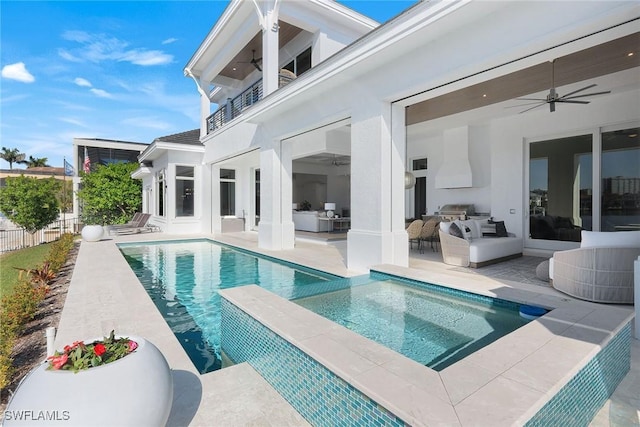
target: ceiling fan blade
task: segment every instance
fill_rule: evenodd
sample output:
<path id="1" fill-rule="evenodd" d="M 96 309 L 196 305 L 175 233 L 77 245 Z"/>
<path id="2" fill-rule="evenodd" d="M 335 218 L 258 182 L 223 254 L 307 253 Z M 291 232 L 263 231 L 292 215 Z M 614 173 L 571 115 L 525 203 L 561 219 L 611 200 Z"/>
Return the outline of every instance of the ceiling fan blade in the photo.
<path id="1" fill-rule="evenodd" d="M 559 99 L 554 102 L 570 103 L 577 104 L 588 104 L 591 102 L 589 101 L 581 101 L 573 100 Z"/>
<path id="2" fill-rule="evenodd" d="M 262 71 L 261 67 L 259 66 L 257 62 L 253 61 L 252 63 L 254 66 L 258 71 Z"/>
<path id="3" fill-rule="evenodd" d="M 591 88 L 597 86 L 597 84 L 593 84 L 586 86 L 569 93 L 566 94 L 562 97 L 566 97 L 574 94 Z"/>
<path id="4" fill-rule="evenodd" d="M 546 102 L 546 98 L 514 98 L 517 100 L 531 101 L 535 101 Z"/>
<path id="5" fill-rule="evenodd" d="M 539 103 L 539 104 L 524 110 L 519 112 L 518 114 L 521 114 L 527 112 L 544 105 L 547 103 L 545 102 L 541 103 Z"/>
<path id="6" fill-rule="evenodd" d="M 581 95 L 571 96 L 567 97 L 566 95 L 560 98 L 565 99 L 573 99 L 577 98 L 593 96 L 606 94 L 610 94 L 612 92 L 610 91 L 602 91 L 604 92 L 590 93 Z"/>
<path id="7" fill-rule="evenodd" d="M 537 104 L 542 104 L 545 102 L 541 100 L 538 100 L 540 101 L 521 104 L 520 104 L 509 106 L 504 107 L 505 109 L 516 108 L 532 105 Z"/>

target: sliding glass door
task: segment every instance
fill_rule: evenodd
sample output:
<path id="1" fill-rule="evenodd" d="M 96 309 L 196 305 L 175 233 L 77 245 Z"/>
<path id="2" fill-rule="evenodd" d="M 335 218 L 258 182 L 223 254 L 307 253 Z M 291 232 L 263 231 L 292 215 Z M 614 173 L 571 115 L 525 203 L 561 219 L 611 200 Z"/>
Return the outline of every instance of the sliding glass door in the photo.
<path id="1" fill-rule="evenodd" d="M 581 241 L 580 230 L 613 231 L 640 229 L 640 149 L 639 128 L 635 126 L 627 126 L 620 128 L 607 128 L 588 134 L 580 134 L 561 138 L 533 141 L 528 144 L 528 184 L 529 196 L 528 247 L 544 249 L 561 249 L 577 245 Z"/>

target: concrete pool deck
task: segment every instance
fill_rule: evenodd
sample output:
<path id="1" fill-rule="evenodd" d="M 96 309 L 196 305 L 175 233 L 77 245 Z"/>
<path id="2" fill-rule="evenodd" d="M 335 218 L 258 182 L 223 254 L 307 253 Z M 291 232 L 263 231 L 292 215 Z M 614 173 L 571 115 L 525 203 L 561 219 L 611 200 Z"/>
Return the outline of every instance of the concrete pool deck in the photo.
<path id="1" fill-rule="evenodd" d="M 174 403 L 168 425 L 307 425 L 306 421 L 246 363 L 203 375 L 199 374 L 116 247 L 115 242 L 191 239 L 197 236 L 170 236 L 157 233 L 110 237 L 95 243 L 82 243 L 56 338 L 56 348 L 81 338 L 108 334 L 110 330 L 143 336 L 160 348 L 174 372 Z M 553 389 L 551 377 L 562 375 L 559 365 L 565 370 L 579 364 L 585 355 L 597 350 L 598 343 L 588 341 L 615 330 L 623 320 L 632 315 L 631 306 L 614 307 L 580 302 L 550 288 L 482 277 L 476 270 L 472 274 L 423 257 L 412 259 L 409 269 L 381 265 L 378 270 L 407 277 L 469 289 L 470 282 L 475 292 L 492 293 L 507 299 L 517 299 L 527 294 L 527 300 L 548 306 L 569 305 L 573 311 L 564 311 L 570 317 L 589 318 L 593 321 L 582 340 L 562 345 L 562 352 L 548 348 L 548 357 L 555 356 L 550 366 L 534 364 L 523 355 L 504 354 L 513 359 L 499 374 L 486 367 L 485 375 L 459 375 L 451 370 L 450 381 L 466 382 L 455 387 L 460 394 L 448 397 L 469 409 L 465 412 L 476 421 L 476 425 L 500 425 L 499 406 L 511 404 L 508 396 L 491 395 L 486 387 L 495 377 L 542 393 L 541 388 Z M 219 241 L 343 276 L 363 274 L 346 270 L 344 263 L 346 248 L 344 243 L 326 245 L 298 242 L 294 251 L 259 251 L 255 233 L 232 233 L 215 237 Z M 632 340 L 632 370 L 591 424 L 596 426 L 621 425 L 638 425 L 639 367 L 640 352 L 637 340 Z M 486 413 L 486 403 L 491 403 L 490 418 L 479 418 L 475 411 L 481 409 Z M 490 362 L 495 366 L 501 364 L 500 360 L 490 357 Z"/>

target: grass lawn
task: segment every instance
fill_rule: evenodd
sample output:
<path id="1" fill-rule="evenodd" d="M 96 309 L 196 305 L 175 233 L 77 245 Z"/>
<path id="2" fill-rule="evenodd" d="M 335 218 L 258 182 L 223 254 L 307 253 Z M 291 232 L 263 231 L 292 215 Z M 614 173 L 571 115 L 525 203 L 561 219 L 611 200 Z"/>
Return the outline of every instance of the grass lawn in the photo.
<path id="1" fill-rule="evenodd" d="M 25 268 L 34 268 L 42 265 L 50 250 L 51 242 L 33 247 L 10 252 L 0 255 L 0 295 L 4 295 L 12 290 L 18 279 L 20 271 L 12 267 Z"/>

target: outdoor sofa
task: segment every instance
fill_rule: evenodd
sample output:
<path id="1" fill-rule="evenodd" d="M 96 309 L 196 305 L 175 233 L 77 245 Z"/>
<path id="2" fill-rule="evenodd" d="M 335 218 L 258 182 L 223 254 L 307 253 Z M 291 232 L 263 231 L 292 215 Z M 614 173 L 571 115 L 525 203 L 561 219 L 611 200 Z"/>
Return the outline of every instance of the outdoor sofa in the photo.
<path id="1" fill-rule="evenodd" d="M 444 264 L 475 268 L 522 256 L 523 246 L 523 240 L 512 233 L 497 233 L 493 230 L 487 232 L 493 224 L 486 220 L 469 219 L 471 220 L 458 220 L 451 222 L 439 222 L 439 232 L 441 248 Z M 456 228 L 463 232 L 461 237 L 452 231 Z M 453 223 L 457 227 L 452 227 Z"/>

